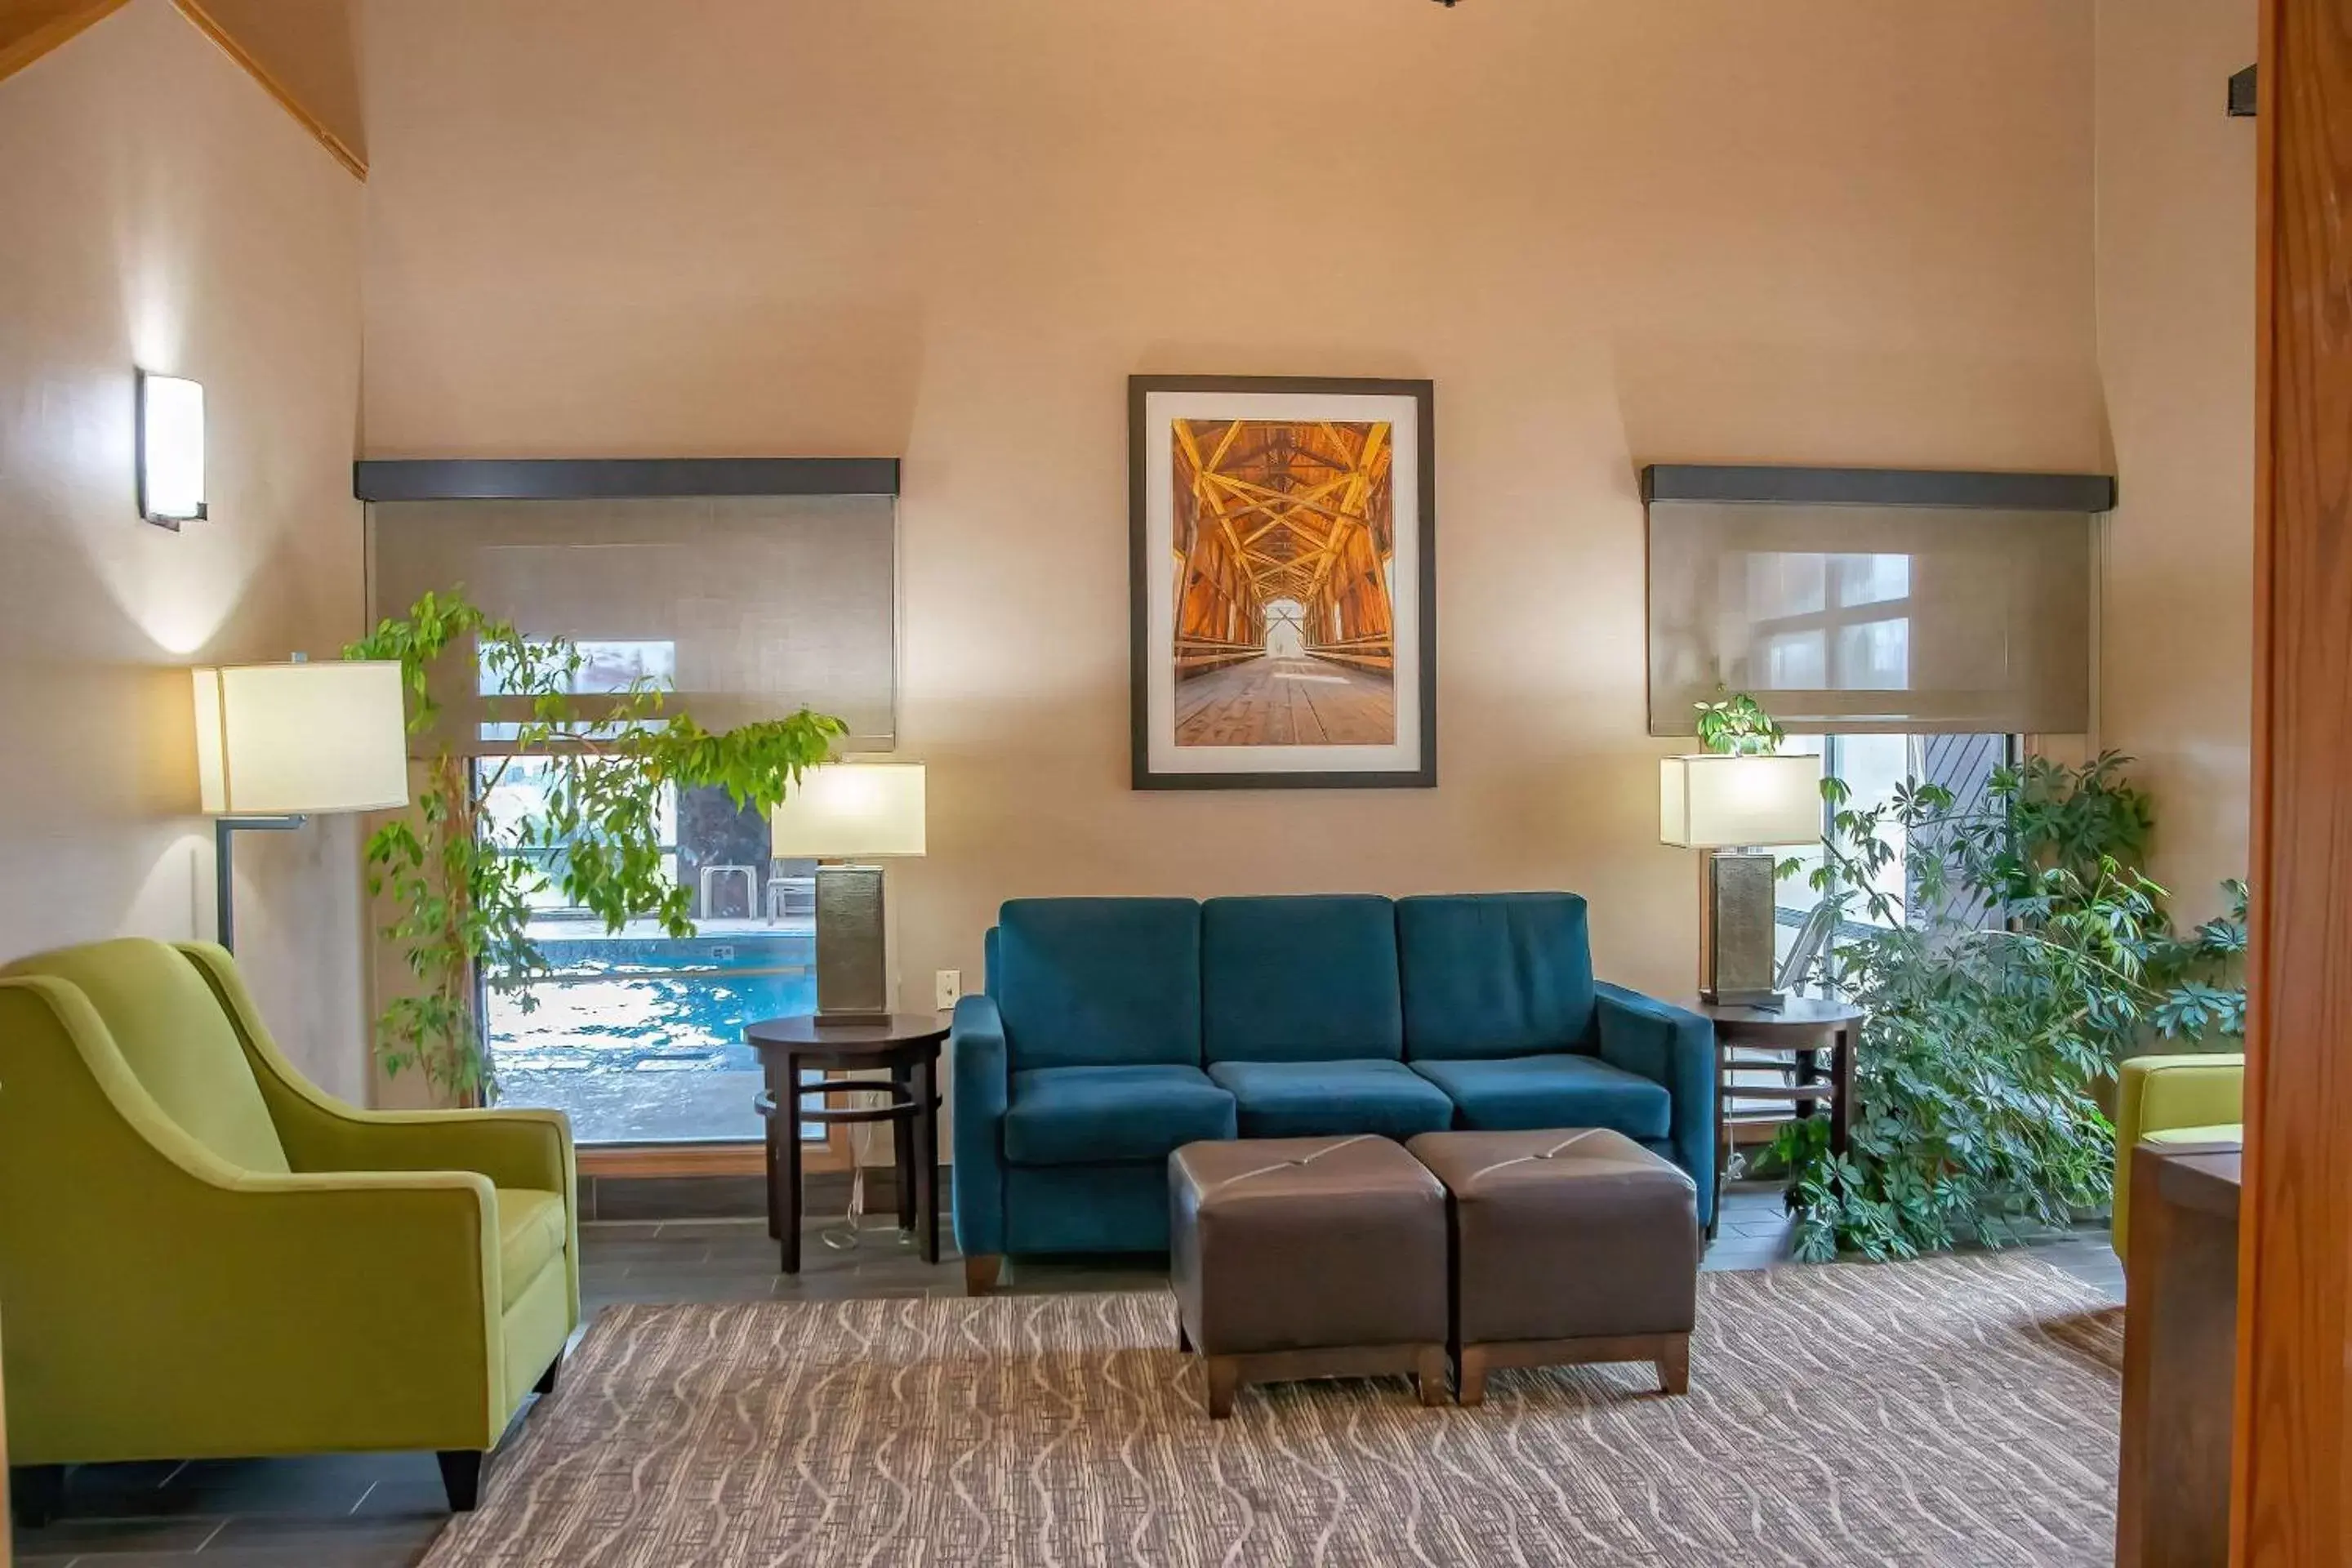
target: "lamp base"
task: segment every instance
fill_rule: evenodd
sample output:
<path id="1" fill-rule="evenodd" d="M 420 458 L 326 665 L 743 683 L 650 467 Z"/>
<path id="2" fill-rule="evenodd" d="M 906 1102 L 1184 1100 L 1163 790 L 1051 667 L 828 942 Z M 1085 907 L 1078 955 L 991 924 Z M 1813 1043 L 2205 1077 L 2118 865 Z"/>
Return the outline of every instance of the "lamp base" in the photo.
<path id="1" fill-rule="evenodd" d="M 1708 1005 L 1748 1008 L 1760 1011 L 1780 1012 L 1785 1007 L 1787 994 L 1777 990 L 1722 992 L 1701 988 L 1700 1000 Z"/>
<path id="2" fill-rule="evenodd" d="M 1743 850 L 1715 850 L 1705 856 L 1704 871 L 1700 996 L 1710 1005 L 1779 1008 L 1782 997 L 1776 984 L 1775 910 L 1776 858 L 1769 853 Z"/>
<path id="3" fill-rule="evenodd" d="M 888 1016 L 883 870 L 877 866 L 819 865 L 815 876 L 816 1013 L 821 1019 L 844 1022 L 874 1021 Z"/>

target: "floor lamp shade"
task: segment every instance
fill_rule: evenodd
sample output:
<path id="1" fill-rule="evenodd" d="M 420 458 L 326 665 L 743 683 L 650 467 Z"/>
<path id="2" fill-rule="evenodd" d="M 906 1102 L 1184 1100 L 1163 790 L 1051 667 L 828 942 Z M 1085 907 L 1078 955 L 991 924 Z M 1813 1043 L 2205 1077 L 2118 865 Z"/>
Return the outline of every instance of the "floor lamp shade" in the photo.
<path id="1" fill-rule="evenodd" d="M 214 816 L 281 815 L 402 808 L 410 802 L 401 665 L 392 661 L 334 661 L 262 664 L 196 668 L 194 675 L 199 784 L 202 811 Z"/>
<path id="2" fill-rule="evenodd" d="M 1661 838 L 1665 844 L 1706 850 L 1703 888 L 1700 993 L 1710 1004 L 1776 1006 L 1776 859 L 1764 847 L 1803 844 L 1822 837 L 1821 758 L 1811 755 L 1699 755 L 1664 758 L 1661 770 Z"/>
<path id="3" fill-rule="evenodd" d="M 926 776 L 921 764 L 841 763 L 812 768 L 772 814 L 771 854 L 780 858 L 814 858 L 822 862 L 817 869 L 815 921 L 818 1014 L 829 1017 L 872 1016 L 889 1011 L 882 870 L 878 866 L 839 864 L 848 860 L 922 856 L 926 847 Z"/>
<path id="4" fill-rule="evenodd" d="M 233 835 L 241 830 L 289 830 L 300 826 L 308 815 L 401 808 L 410 804 L 404 682 L 401 665 L 392 661 L 296 662 L 195 668 L 193 682 L 200 807 L 215 821 L 215 937 L 224 947 L 234 947 Z"/>

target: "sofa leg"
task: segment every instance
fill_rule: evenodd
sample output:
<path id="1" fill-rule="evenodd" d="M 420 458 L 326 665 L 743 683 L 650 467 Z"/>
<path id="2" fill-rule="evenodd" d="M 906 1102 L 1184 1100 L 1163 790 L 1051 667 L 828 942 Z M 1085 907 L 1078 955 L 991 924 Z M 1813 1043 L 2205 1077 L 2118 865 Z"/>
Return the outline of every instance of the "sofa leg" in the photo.
<path id="1" fill-rule="evenodd" d="M 485 1454 L 477 1450 L 441 1450 L 436 1455 L 451 1512 L 467 1513 L 475 1510 L 479 1500 L 480 1479 Z"/>
<path id="2" fill-rule="evenodd" d="M 41 1528 L 64 1514 L 67 1468 L 62 1465 L 12 1466 L 9 1474 L 10 1506 L 15 1524 L 29 1528 Z"/>
<path id="3" fill-rule="evenodd" d="M 1001 1255 L 966 1256 L 964 1259 L 965 1278 L 968 1296 L 987 1295 L 997 1284 L 1003 1260 Z"/>
<path id="4" fill-rule="evenodd" d="M 549 1364 L 534 1386 L 533 1392 L 541 1396 L 552 1395 L 556 1389 L 563 1357 L 560 1354 Z"/>

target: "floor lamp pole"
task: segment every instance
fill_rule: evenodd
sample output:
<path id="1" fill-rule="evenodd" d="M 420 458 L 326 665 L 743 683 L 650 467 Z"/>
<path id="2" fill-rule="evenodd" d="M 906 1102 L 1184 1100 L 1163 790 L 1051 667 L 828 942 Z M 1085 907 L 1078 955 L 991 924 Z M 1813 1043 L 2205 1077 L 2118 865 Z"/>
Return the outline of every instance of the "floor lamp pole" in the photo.
<path id="1" fill-rule="evenodd" d="M 280 816 L 226 816 L 215 818 L 216 892 L 215 913 L 215 939 L 222 948 L 234 951 L 233 835 L 239 830 L 285 831 L 301 827 L 308 818 L 300 815 Z"/>

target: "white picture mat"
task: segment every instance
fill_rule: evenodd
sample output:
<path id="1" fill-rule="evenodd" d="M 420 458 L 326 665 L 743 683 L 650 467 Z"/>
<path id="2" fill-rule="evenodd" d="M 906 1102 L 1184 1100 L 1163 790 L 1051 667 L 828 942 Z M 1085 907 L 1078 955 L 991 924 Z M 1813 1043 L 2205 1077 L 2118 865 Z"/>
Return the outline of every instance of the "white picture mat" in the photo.
<path id="1" fill-rule="evenodd" d="M 1290 393 L 1155 392 L 1146 394 L 1144 412 L 1145 558 L 1148 567 L 1147 721 L 1148 761 L 1152 773 L 1412 772 L 1422 767 L 1420 638 L 1421 452 L 1418 400 L 1409 395 Z M 1175 737 L 1173 422 L 1180 419 L 1390 424 L 1392 554 L 1390 575 L 1394 654 L 1392 679 L 1396 740 L 1384 745 L 1179 746 Z"/>

